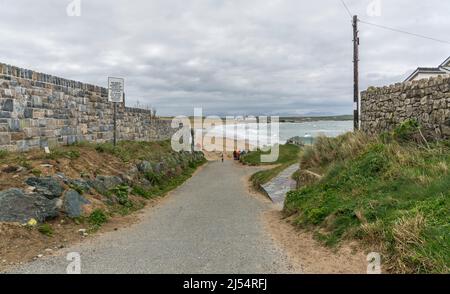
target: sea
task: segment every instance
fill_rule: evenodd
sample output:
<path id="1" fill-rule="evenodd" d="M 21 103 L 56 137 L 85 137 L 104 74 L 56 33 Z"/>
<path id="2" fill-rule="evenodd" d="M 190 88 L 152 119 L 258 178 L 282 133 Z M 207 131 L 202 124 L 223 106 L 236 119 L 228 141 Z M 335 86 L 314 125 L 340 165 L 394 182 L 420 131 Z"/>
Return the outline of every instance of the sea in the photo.
<path id="1" fill-rule="evenodd" d="M 270 127 L 269 123 L 267 128 L 265 128 L 253 123 L 221 126 L 215 126 L 208 130 L 203 131 L 210 136 L 223 136 L 230 139 L 246 140 L 251 144 L 267 145 L 280 144 L 285 144 L 290 138 L 299 137 L 306 144 L 312 144 L 316 138 L 320 136 L 334 137 L 353 130 L 353 121 L 310 121 L 312 122 L 290 123 L 279 123 L 278 130 Z"/>

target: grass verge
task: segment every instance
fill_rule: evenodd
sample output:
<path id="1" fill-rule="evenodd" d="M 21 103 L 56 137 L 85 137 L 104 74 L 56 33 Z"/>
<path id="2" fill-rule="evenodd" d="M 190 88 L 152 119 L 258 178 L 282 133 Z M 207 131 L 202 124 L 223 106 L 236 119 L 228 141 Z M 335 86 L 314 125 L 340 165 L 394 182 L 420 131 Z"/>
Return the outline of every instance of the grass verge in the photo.
<path id="1" fill-rule="evenodd" d="M 362 134 L 349 133 L 337 138 L 320 138 L 314 146 L 306 149 L 301 159 L 302 168 L 323 172 L 323 178 L 288 194 L 284 209 L 285 215 L 296 215 L 296 225 L 313 231 L 318 239 L 330 246 L 335 246 L 344 240 L 358 240 L 367 246 L 370 250 L 382 252 L 386 271 L 398 273 L 448 273 L 450 269 L 450 146 L 449 142 L 418 144 L 411 141 L 405 142 L 405 135 L 398 136 L 404 126 L 392 134 L 385 134 L 379 138 L 370 138 Z"/>

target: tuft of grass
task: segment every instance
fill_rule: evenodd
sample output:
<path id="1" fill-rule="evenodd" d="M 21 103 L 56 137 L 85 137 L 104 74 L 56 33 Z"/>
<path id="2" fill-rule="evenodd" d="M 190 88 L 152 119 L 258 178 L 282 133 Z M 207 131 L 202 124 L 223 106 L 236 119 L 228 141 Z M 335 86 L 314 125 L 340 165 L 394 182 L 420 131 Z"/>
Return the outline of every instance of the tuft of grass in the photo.
<path id="1" fill-rule="evenodd" d="M 65 158 L 73 160 L 78 158 L 81 156 L 79 151 L 74 148 L 70 146 L 68 147 L 60 147 L 56 148 L 49 153 L 50 154 L 45 154 L 45 159 L 49 159 L 56 160 L 60 158 Z"/>
<path id="2" fill-rule="evenodd" d="M 104 211 L 100 209 L 96 209 L 89 215 L 88 220 L 90 224 L 91 225 L 95 228 L 99 228 L 100 227 L 105 223 L 106 223 L 108 219 Z"/>
<path id="3" fill-rule="evenodd" d="M 31 170 L 31 172 L 34 176 L 39 177 L 41 176 L 42 172 L 40 169 L 37 169 L 35 168 Z"/>
<path id="4" fill-rule="evenodd" d="M 48 224 L 42 224 L 38 227 L 38 231 L 42 234 L 46 236 L 51 237 L 53 235 L 53 231 L 52 227 Z"/>
<path id="5" fill-rule="evenodd" d="M 119 204 L 130 208 L 131 206 L 132 208 L 133 204 L 130 200 L 128 196 L 129 186 L 125 185 L 119 185 L 112 190 L 112 193 L 117 197 Z"/>
<path id="6" fill-rule="evenodd" d="M 3 159 L 7 157 L 9 153 L 7 150 L 0 150 L 0 159 Z"/>
<path id="7" fill-rule="evenodd" d="M 285 215 L 296 215 L 295 221 L 296 225 L 313 231 L 318 239 L 330 246 L 338 246 L 342 240 L 355 239 L 367 245 L 372 250 L 383 252 L 386 261 L 385 268 L 392 272 L 401 273 L 448 273 L 450 269 L 450 178 L 447 173 L 450 162 L 450 147 L 444 142 L 431 143 L 428 148 L 424 148 L 416 143 L 393 140 L 387 142 L 377 138 L 368 138 L 362 134 L 347 134 L 337 138 L 322 138 L 301 157 L 302 168 L 320 169 L 324 176 L 319 180 L 288 193 L 284 209 Z"/>

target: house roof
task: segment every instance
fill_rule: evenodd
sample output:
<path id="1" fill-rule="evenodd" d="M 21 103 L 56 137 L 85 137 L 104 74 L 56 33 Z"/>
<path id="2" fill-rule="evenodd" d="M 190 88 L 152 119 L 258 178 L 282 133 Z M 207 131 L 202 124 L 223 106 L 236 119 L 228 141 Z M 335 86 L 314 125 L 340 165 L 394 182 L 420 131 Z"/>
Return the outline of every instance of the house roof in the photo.
<path id="1" fill-rule="evenodd" d="M 450 55 L 439 67 L 441 68 L 442 67 L 449 67 L 450 69 Z"/>
<path id="2" fill-rule="evenodd" d="M 446 74 L 450 73 L 450 55 L 444 62 L 437 67 L 419 67 L 410 75 L 405 79 L 405 82 L 410 80 L 420 73 L 437 74 Z"/>
<path id="3" fill-rule="evenodd" d="M 439 74 L 445 74 L 448 72 L 443 69 L 439 68 L 437 68 L 419 67 L 409 76 L 405 79 L 405 82 L 410 80 L 420 73 Z"/>

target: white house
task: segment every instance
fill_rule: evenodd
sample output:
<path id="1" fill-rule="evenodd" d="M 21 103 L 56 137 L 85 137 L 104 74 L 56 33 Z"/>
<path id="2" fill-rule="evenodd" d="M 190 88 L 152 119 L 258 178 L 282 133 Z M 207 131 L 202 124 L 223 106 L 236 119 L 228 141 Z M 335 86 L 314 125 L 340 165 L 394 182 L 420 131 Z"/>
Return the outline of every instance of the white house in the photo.
<path id="1" fill-rule="evenodd" d="M 449 75 L 450 73 L 450 57 L 448 57 L 442 64 L 437 67 L 433 68 L 420 67 L 415 70 L 405 81 L 411 81 L 429 78 L 431 77 L 435 77 L 439 75 Z"/>

